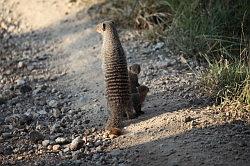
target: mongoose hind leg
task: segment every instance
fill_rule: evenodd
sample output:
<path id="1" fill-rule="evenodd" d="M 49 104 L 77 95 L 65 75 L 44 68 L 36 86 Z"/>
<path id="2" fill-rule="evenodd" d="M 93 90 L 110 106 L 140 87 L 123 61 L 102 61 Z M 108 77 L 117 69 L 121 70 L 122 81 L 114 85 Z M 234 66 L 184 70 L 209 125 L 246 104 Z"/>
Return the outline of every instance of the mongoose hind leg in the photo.
<path id="1" fill-rule="evenodd" d="M 139 116 L 144 114 L 145 112 L 144 113 L 141 109 L 141 105 L 139 105 L 134 108 L 136 112 L 136 115 Z"/>

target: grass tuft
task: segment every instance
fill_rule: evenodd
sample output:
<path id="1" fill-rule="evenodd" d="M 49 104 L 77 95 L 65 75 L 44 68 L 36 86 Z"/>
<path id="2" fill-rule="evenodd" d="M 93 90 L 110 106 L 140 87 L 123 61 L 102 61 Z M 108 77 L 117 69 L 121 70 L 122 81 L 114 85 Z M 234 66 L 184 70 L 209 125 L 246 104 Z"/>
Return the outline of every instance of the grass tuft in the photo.
<path id="1" fill-rule="evenodd" d="M 229 63 L 229 61 L 225 60 L 221 60 L 218 62 L 210 63 L 209 67 L 207 71 L 202 79 L 202 81 L 205 87 L 206 92 L 210 95 L 217 98 L 221 102 L 227 100 L 235 101 L 239 101 L 246 104 L 250 104 L 250 67 L 246 64 L 241 62 Z"/>
<path id="2" fill-rule="evenodd" d="M 249 10 L 250 0 L 160 0 L 156 1 L 152 0 L 111 0 L 105 1 L 95 9 L 93 7 L 93 13 L 99 13 L 102 18 L 115 20 L 120 24 L 127 26 L 145 30 L 143 34 L 147 39 L 154 40 L 167 40 L 174 47 L 173 51 L 180 52 L 185 56 L 194 57 L 200 60 L 208 62 L 209 66 L 202 80 L 205 90 L 211 95 L 222 101 L 235 101 L 250 105 L 250 70 L 249 72 L 250 60 L 249 52 L 250 46 L 250 14 Z"/>

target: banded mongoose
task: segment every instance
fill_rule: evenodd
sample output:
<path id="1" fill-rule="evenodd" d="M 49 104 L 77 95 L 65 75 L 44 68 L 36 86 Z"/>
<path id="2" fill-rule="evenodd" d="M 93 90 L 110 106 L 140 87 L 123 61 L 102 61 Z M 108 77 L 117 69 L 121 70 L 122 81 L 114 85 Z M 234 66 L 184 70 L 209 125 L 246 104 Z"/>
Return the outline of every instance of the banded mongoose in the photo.
<path id="1" fill-rule="evenodd" d="M 140 73 L 141 69 L 139 64 L 134 64 L 130 66 L 129 67 L 128 72 L 130 83 L 131 93 L 136 93 L 138 92 L 137 87 L 141 86 L 140 85 L 138 81 L 138 74 Z"/>
<path id="2" fill-rule="evenodd" d="M 119 130 L 122 125 L 123 112 L 126 112 L 128 118 L 134 118 L 135 114 L 132 108 L 132 104 L 130 90 L 128 74 L 126 57 L 113 21 L 105 21 L 97 25 L 96 30 L 101 34 L 103 39 L 103 43 L 102 47 L 101 54 L 103 60 L 104 74 L 105 75 L 106 89 L 107 104 L 110 114 L 106 126 L 106 130 L 110 131 L 111 134 L 120 134 Z M 115 130 L 116 132 L 111 133 Z"/>
<path id="3" fill-rule="evenodd" d="M 137 116 L 144 114 L 144 113 L 141 109 L 141 108 L 143 104 L 143 102 L 144 102 L 148 92 L 149 92 L 149 88 L 148 87 L 144 85 L 140 85 L 138 88 L 138 92 L 136 93 L 132 93 L 131 98 L 132 96 L 132 99 L 133 107 L 135 111 Z"/>

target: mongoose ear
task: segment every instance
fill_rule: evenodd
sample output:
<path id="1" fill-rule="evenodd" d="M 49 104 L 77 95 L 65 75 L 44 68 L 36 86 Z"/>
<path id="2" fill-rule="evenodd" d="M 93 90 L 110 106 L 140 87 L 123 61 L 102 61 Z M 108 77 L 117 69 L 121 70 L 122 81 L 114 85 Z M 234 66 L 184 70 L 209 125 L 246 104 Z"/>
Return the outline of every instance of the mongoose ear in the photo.
<path id="1" fill-rule="evenodd" d="M 106 29 L 106 24 L 104 22 L 102 25 L 102 30 L 105 31 Z"/>

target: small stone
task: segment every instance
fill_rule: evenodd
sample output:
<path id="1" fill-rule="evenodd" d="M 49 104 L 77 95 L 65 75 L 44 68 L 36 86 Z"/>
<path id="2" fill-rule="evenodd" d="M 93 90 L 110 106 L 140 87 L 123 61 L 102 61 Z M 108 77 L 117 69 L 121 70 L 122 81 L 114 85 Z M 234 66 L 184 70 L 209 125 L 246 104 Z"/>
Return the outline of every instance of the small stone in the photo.
<path id="1" fill-rule="evenodd" d="M 25 80 L 21 79 L 20 79 L 16 80 L 16 82 L 17 86 L 24 85 L 26 83 Z"/>
<path id="2" fill-rule="evenodd" d="M 47 148 L 48 150 L 52 150 L 52 145 L 48 145 Z"/>
<path id="3" fill-rule="evenodd" d="M 12 70 L 7 70 L 5 73 L 8 75 L 10 75 L 12 72 Z"/>
<path id="4" fill-rule="evenodd" d="M 70 150 L 69 147 L 65 147 L 67 148 L 63 149 L 64 154 L 65 153 L 69 151 Z"/>
<path id="5" fill-rule="evenodd" d="M 31 131 L 29 134 L 30 140 L 34 142 L 37 142 L 44 139 L 44 137 L 40 132 L 36 131 Z"/>
<path id="6" fill-rule="evenodd" d="M 61 111 L 58 109 L 53 109 L 53 115 L 55 118 L 59 118 L 61 114 Z"/>
<path id="7" fill-rule="evenodd" d="M 46 140 L 42 141 L 42 146 L 46 147 L 50 144 L 50 140 Z"/>
<path id="8" fill-rule="evenodd" d="M 55 139 L 55 142 L 59 144 L 65 144 L 69 142 L 66 138 L 62 137 L 59 137 Z"/>
<path id="9" fill-rule="evenodd" d="M 60 150 L 61 148 L 61 146 L 59 145 L 53 145 L 52 148 L 53 151 L 56 152 Z"/>
<path id="10" fill-rule="evenodd" d="M 52 100 L 48 102 L 48 105 L 53 108 L 56 108 L 58 106 L 58 102 L 56 100 Z"/>
<path id="11" fill-rule="evenodd" d="M 24 62 L 20 61 L 17 66 L 19 68 L 23 68 L 25 66 Z"/>
<path id="12" fill-rule="evenodd" d="M 77 137 L 71 142 L 70 146 L 70 150 L 76 150 L 80 148 L 83 142 L 83 141 L 79 135 L 78 137 Z"/>
<path id="13" fill-rule="evenodd" d="M 51 91 L 51 93 L 56 93 L 57 91 L 54 87 Z"/>
<path id="14" fill-rule="evenodd" d="M 23 156 L 19 156 L 18 155 L 17 160 L 22 160 L 23 158 Z"/>

